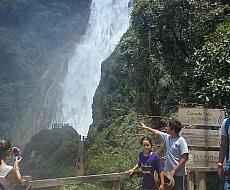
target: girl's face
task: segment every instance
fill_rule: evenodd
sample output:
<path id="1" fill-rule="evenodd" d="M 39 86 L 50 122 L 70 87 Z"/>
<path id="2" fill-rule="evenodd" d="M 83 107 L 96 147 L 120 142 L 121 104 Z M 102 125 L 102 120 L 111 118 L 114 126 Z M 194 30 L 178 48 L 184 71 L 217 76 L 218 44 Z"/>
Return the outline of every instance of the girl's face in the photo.
<path id="1" fill-rule="evenodd" d="M 144 153 L 149 154 L 151 151 L 152 146 L 148 140 L 143 140 L 141 146 Z"/>

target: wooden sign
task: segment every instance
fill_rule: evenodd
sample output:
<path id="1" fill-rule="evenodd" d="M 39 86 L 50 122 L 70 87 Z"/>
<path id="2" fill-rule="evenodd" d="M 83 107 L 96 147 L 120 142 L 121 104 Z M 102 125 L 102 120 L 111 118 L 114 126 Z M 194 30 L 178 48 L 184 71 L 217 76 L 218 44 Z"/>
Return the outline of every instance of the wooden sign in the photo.
<path id="1" fill-rule="evenodd" d="M 183 125 L 192 125 L 213 126 L 220 126 L 225 117 L 225 113 L 223 110 L 219 109 L 206 109 L 202 107 L 198 107 L 194 108 L 179 108 L 179 120 L 182 124 Z"/>
<path id="2" fill-rule="evenodd" d="M 219 152 L 217 151 L 189 151 L 189 159 L 186 164 L 187 167 L 217 167 L 216 164 L 219 158 Z"/>
<path id="3" fill-rule="evenodd" d="M 187 142 L 188 146 L 201 147 L 214 147 L 218 148 L 220 145 L 220 135 L 218 130 L 214 130 L 196 129 L 182 129 L 180 133 L 180 135 L 184 137 Z"/>

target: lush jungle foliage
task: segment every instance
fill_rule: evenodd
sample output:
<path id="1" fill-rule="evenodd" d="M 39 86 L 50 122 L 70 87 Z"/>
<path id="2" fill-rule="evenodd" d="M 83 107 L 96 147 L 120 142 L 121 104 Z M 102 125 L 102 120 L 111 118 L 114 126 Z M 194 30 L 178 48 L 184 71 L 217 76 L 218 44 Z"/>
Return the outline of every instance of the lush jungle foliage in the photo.
<path id="1" fill-rule="evenodd" d="M 174 108 L 181 103 L 185 103 L 189 102 L 206 104 L 209 108 L 214 107 L 220 107 L 221 108 L 230 106 L 230 100 L 225 97 L 229 95 L 229 75 L 228 71 L 230 67 L 229 60 L 229 5 L 221 1 L 187 1 L 183 0 L 169 1 L 159 1 L 155 2 L 147 0 L 143 0 L 136 4 L 132 13 L 132 27 L 140 42 L 140 55 L 142 56 L 140 70 L 145 67 L 144 74 L 144 84 L 147 88 L 144 91 L 149 93 L 150 98 L 149 102 L 152 107 L 160 107 L 160 113 L 165 114 Z M 220 83 L 221 78 L 224 85 L 220 90 L 222 95 L 216 99 L 216 88 Z M 150 114 L 158 114 L 152 108 Z"/>
<path id="2" fill-rule="evenodd" d="M 230 76 L 229 72 L 230 68 L 230 19 L 230 7 L 229 2 L 215 0 L 211 1 L 207 0 L 161 0 L 157 1 L 149 0 L 138 0 L 134 6 L 131 15 L 131 26 L 129 30 L 123 37 L 118 46 L 111 56 L 102 64 L 102 74 L 100 83 L 94 98 L 93 109 L 94 122 L 90 129 L 89 135 L 92 142 L 89 151 L 88 168 L 88 172 L 98 173 L 112 171 L 124 171 L 130 168 L 135 162 L 139 145 L 131 142 L 136 142 L 138 135 L 133 135 L 130 130 L 138 130 L 137 122 L 149 119 L 151 115 L 172 116 L 176 116 L 178 106 L 184 105 L 188 106 L 201 105 L 211 108 L 223 108 L 230 111 Z M 221 184 L 214 180 L 215 184 L 211 183 L 207 188 L 212 190 L 220 188 Z M 124 184 L 123 189 L 138 189 L 138 185 L 133 186 L 129 182 Z M 132 118 L 128 124 L 124 118 L 130 117 L 130 113 Z M 126 143 L 131 151 L 126 151 Z M 158 122 L 153 117 L 151 122 Z M 162 149 L 156 149 L 160 153 Z M 217 179 L 216 175 L 212 178 Z"/>
<path id="3" fill-rule="evenodd" d="M 130 29 L 122 39 L 119 45 L 111 56 L 103 63 L 101 81 L 95 96 L 93 105 L 94 125 L 100 128 L 109 124 L 112 120 L 133 110 L 138 113 L 154 115 L 169 115 L 176 111 L 179 105 L 184 104 L 201 104 L 211 108 L 225 108 L 229 109 L 230 104 L 229 93 L 230 82 L 229 75 L 229 10 L 229 3 L 222 1 L 187 1 L 183 0 L 177 1 L 162 1 L 140 0 L 134 5 L 132 13 Z"/>
<path id="4" fill-rule="evenodd" d="M 33 179 L 41 179 L 76 176 L 76 172 L 76 159 L 79 155 L 78 154 L 78 146 L 80 138 L 77 132 L 71 127 L 65 127 L 61 128 L 58 128 L 42 130 L 31 138 L 31 139 L 24 148 L 23 155 L 22 153 L 23 158 L 23 162 L 21 162 L 21 173 L 24 175 L 29 175 L 33 177 Z"/>

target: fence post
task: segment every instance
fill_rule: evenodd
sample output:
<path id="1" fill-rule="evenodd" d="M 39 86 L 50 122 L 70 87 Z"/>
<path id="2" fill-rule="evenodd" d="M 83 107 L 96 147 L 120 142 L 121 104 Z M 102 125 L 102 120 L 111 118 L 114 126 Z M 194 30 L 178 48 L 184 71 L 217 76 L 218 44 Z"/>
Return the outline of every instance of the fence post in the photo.
<path id="1" fill-rule="evenodd" d="M 198 179 L 198 190 L 206 190 L 206 173 L 204 172 L 198 172 L 198 176 L 197 181 Z"/>
<path id="2" fill-rule="evenodd" d="M 114 181 L 113 182 L 113 190 L 120 190 L 120 180 L 116 180 Z"/>
<path id="3" fill-rule="evenodd" d="M 194 173 L 190 172 L 188 172 L 187 177 L 187 190 L 194 190 L 195 182 L 195 177 Z"/>
<path id="4" fill-rule="evenodd" d="M 32 177 L 30 176 L 22 176 L 22 181 L 20 185 L 15 186 L 15 190 L 29 190 L 30 189 L 29 184 L 28 182 L 32 180 Z"/>
<path id="5" fill-rule="evenodd" d="M 27 187 L 22 185 L 15 185 L 14 188 L 14 190 L 27 190 Z"/>

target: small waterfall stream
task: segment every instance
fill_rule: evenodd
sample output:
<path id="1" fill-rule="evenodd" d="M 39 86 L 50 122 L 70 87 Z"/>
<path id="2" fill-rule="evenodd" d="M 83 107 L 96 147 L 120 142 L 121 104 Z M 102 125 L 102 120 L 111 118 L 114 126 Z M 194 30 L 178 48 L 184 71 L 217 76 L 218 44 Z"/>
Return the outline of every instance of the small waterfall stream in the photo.
<path id="1" fill-rule="evenodd" d="M 63 84 L 63 100 L 61 104 L 62 122 L 67 123 L 74 127 L 79 134 L 83 135 L 87 135 L 88 129 L 93 120 L 92 119 L 92 111 L 91 107 L 94 94 L 99 83 L 101 71 L 101 62 L 107 58 L 112 52 L 122 36 L 128 28 L 129 24 L 129 0 L 92 0 L 91 9 L 88 28 L 83 38 L 81 43 L 77 44 L 75 54 L 69 61 L 67 76 Z"/>

